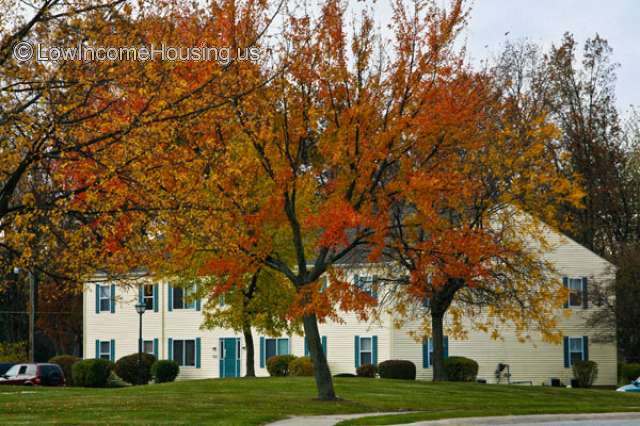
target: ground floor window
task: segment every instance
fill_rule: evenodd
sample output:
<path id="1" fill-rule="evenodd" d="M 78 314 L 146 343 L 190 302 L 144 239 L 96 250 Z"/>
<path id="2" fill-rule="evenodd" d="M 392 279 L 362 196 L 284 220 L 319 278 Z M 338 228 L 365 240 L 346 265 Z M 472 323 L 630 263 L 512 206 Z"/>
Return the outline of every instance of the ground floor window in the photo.
<path id="1" fill-rule="evenodd" d="M 152 340 L 145 340 L 143 343 L 143 352 L 148 354 L 155 355 L 155 350 L 154 341 Z"/>
<path id="2" fill-rule="evenodd" d="M 101 359 L 110 360 L 115 362 L 115 340 L 96 340 L 96 358 Z"/>
<path id="3" fill-rule="evenodd" d="M 360 346 L 359 357 L 360 365 L 372 364 L 372 337 L 360 337 Z"/>
<path id="4" fill-rule="evenodd" d="M 576 361 L 580 361 L 584 360 L 583 337 L 579 337 L 577 338 L 569 338 L 569 344 L 570 360 L 572 366 Z"/>
<path id="5" fill-rule="evenodd" d="M 273 356 L 280 355 L 285 355 L 289 354 L 289 338 L 265 338 L 265 358 L 268 359 Z"/>
<path id="6" fill-rule="evenodd" d="M 181 366 L 196 366 L 195 340 L 173 340 L 173 360 L 177 362 Z"/>

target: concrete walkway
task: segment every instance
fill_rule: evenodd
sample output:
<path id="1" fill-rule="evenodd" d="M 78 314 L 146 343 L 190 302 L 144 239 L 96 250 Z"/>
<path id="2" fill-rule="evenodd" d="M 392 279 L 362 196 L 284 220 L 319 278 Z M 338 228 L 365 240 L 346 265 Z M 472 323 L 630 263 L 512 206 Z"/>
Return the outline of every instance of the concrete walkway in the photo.
<path id="1" fill-rule="evenodd" d="M 448 419 L 432 421 L 424 421 L 407 424 L 409 426 L 448 426 L 503 425 L 534 426 L 546 425 L 551 426 L 627 426 L 640 425 L 640 413 L 601 413 L 599 414 L 556 414 L 488 417 L 479 417 Z M 332 426 L 341 421 L 371 416 L 407 414 L 407 412 L 392 412 L 390 413 L 368 413 L 315 416 L 298 416 L 272 423 L 267 426 Z"/>

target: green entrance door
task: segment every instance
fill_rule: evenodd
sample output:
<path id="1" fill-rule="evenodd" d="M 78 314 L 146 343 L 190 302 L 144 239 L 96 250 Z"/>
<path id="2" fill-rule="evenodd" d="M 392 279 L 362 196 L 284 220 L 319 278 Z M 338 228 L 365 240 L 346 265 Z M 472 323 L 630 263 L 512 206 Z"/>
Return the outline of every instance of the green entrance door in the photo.
<path id="1" fill-rule="evenodd" d="M 240 338 L 220 338 L 220 377 L 240 377 Z"/>

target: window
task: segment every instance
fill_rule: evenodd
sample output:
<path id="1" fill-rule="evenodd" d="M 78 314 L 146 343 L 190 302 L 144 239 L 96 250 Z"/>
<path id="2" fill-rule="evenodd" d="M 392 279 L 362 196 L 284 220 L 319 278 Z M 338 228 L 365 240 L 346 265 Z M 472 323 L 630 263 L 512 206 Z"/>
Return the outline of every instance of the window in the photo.
<path id="1" fill-rule="evenodd" d="M 155 355 L 154 346 L 154 341 L 152 340 L 145 340 L 143 343 L 143 352 L 148 354 Z"/>
<path id="2" fill-rule="evenodd" d="M 584 351 L 583 338 L 580 337 L 576 338 L 569 338 L 569 353 L 570 365 L 573 365 L 576 361 L 580 361 L 585 360 Z"/>
<path id="3" fill-rule="evenodd" d="M 173 360 L 177 362 L 181 366 L 196 366 L 195 340 L 173 340 Z"/>
<path id="4" fill-rule="evenodd" d="M 355 275 L 354 282 L 355 285 L 370 296 L 376 298 L 377 296 L 374 287 L 374 281 L 375 281 L 373 276 L 363 276 Z"/>
<path id="5" fill-rule="evenodd" d="M 431 368 L 433 364 L 433 342 L 432 338 L 428 338 L 427 340 L 423 341 L 423 368 Z M 448 348 L 448 336 L 443 336 L 443 349 L 444 359 L 448 358 L 449 349 Z"/>
<path id="6" fill-rule="evenodd" d="M 142 294 L 141 301 L 145 306 L 146 310 L 150 311 L 154 309 L 154 285 L 150 284 L 146 284 L 142 286 Z"/>
<path id="7" fill-rule="evenodd" d="M 97 289 L 99 296 L 98 301 L 99 299 L 99 311 L 111 311 L 111 286 L 107 285 L 98 285 Z"/>
<path id="8" fill-rule="evenodd" d="M 372 337 L 360 337 L 359 365 L 372 364 L 373 357 L 372 350 Z"/>
<path id="9" fill-rule="evenodd" d="M 265 341 L 265 359 L 269 359 L 270 357 L 278 355 L 285 355 L 289 354 L 289 338 L 266 338 Z"/>
<path id="10" fill-rule="evenodd" d="M 190 288 L 172 287 L 173 297 L 173 302 L 172 309 L 195 309 L 195 302 L 194 298 L 195 292 L 195 286 Z"/>
<path id="11" fill-rule="evenodd" d="M 111 342 L 109 341 L 100 341 L 98 347 L 99 345 L 99 349 L 98 358 L 100 359 L 111 360 Z"/>
<path id="12" fill-rule="evenodd" d="M 583 304 L 583 280 L 580 278 L 568 278 L 569 298 L 569 307 L 581 307 Z"/>

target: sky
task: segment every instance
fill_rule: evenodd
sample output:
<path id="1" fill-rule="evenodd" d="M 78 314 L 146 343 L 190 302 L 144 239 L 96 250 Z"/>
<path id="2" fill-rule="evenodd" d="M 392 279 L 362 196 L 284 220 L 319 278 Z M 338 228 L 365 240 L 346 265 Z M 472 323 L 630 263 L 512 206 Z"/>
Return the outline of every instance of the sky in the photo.
<path id="1" fill-rule="evenodd" d="M 620 64 L 616 88 L 618 108 L 623 112 L 628 109 L 630 104 L 640 106 L 640 0 L 473 0 L 469 24 L 465 34 L 469 54 L 474 63 L 493 57 L 500 52 L 507 38 L 513 41 L 525 39 L 548 48 L 553 44 L 559 44 L 564 33 L 568 31 L 574 34 L 576 41 L 582 46 L 586 40 L 597 33 L 608 41 L 613 50 L 612 61 Z M 378 0 L 376 19 L 383 22 L 391 16 L 385 1 Z"/>

